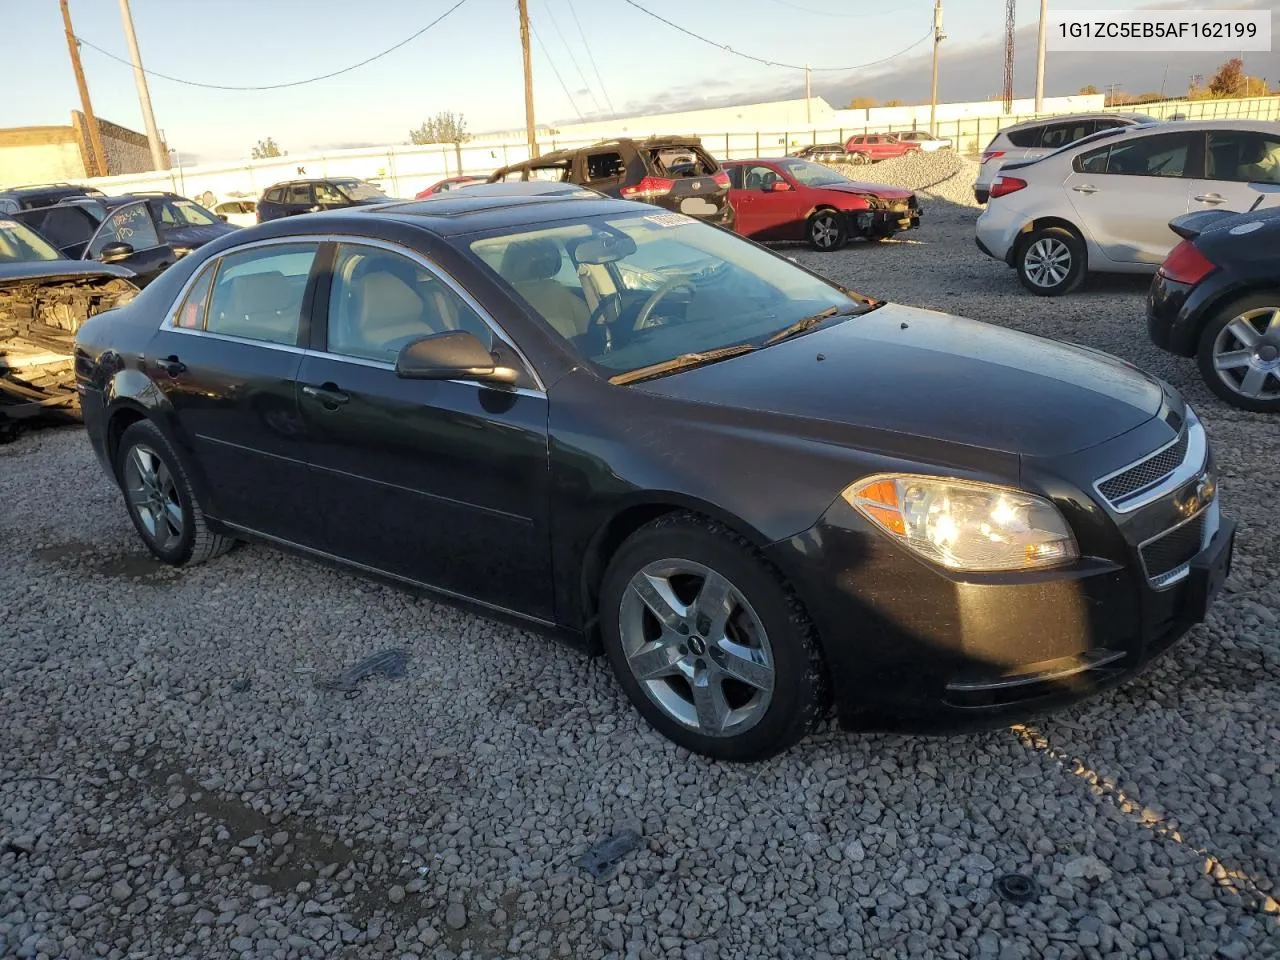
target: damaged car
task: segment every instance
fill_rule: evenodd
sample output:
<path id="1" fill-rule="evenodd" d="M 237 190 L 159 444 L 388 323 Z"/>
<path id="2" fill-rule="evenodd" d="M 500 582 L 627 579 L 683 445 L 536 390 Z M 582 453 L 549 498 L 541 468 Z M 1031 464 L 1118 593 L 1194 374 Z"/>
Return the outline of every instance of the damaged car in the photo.
<path id="1" fill-rule="evenodd" d="M 75 414 L 78 408 L 72 357 L 75 333 L 89 317 L 129 302 L 138 292 L 131 271 L 116 265 L 75 261 L 64 258 L 52 244 L 17 220 L 0 215 L 0 443 L 14 438 L 23 422 L 38 417 Z"/>
<path id="2" fill-rule="evenodd" d="M 13 219 L 22 222 L 55 246 L 60 254 L 67 259 L 119 265 L 131 272 L 138 286 L 144 286 L 177 261 L 178 255 L 160 234 L 146 201 L 137 199 L 107 208 L 99 198 L 74 198 L 49 207 L 30 209 L 13 215 Z"/>
<path id="3" fill-rule="evenodd" d="M 830 253 L 843 247 L 852 238 L 879 240 L 918 227 L 921 213 L 917 197 L 912 191 L 887 185 L 853 181 L 827 166 L 798 158 L 736 160 L 724 164 L 732 185 L 728 196 L 735 209 L 738 233 L 758 241 L 806 241 L 816 250 Z"/>
<path id="4" fill-rule="evenodd" d="M 729 177 L 716 159 L 704 149 L 699 138 L 672 136 L 635 140 L 626 138 L 604 141 L 585 148 L 560 150 L 498 169 L 489 178 L 489 183 L 535 180 L 570 183 L 588 187 L 608 197 L 644 202 L 729 229 L 734 226 L 735 212 L 728 198 L 730 184 Z"/>

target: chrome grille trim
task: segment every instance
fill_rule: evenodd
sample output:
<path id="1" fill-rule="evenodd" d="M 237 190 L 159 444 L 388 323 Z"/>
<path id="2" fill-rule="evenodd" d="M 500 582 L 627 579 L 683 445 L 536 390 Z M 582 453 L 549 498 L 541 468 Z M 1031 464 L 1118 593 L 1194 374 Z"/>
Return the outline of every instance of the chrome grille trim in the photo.
<path id="1" fill-rule="evenodd" d="M 1093 486 L 1099 497 L 1117 512 L 1123 514 L 1139 509 L 1170 493 L 1199 474 L 1207 462 L 1208 444 L 1204 429 L 1191 407 L 1187 406 L 1184 433 L 1148 455 L 1096 480 Z M 1184 443 L 1187 449 L 1180 462 L 1166 473 L 1136 488 L 1111 497 L 1104 490 L 1109 484 L 1114 494 L 1115 485 L 1111 483 L 1155 460 Z"/>

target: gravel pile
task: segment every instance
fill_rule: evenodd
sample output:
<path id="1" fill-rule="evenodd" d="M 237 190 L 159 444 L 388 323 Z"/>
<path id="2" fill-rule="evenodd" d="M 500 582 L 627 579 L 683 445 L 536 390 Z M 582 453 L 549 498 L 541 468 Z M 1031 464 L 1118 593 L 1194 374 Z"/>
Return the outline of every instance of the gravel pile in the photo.
<path id="1" fill-rule="evenodd" d="M 922 152 L 868 164 L 829 164 L 835 169 L 854 180 L 892 185 L 918 191 L 927 197 L 962 206 L 976 207 L 972 186 L 979 168 L 979 164 L 948 149 L 928 153 Z"/>
<path id="2" fill-rule="evenodd" d="M 736 958 L 1256 958 L 1280 954 L 1280 562 L 1277 422 L 1225 408 L 1201 387 L 1192 364 L 1161 356 L 1144 338 L 1141 279 L 1097 282 L 1075 296 L 1047 301 L 1023 293 L 1011 271 L 973 249 L 971 211 L 936 202 L 910 239 L 820 255 L 797 247 L 796 258 L 866 292 L 1096 345 L 1170 378 L 1195 403 L 1215 441 L 1226 509 L 1241 521 L 1236 570 L 1210 618 L 1138 681 L 1044 722 L 945 740 L 820 732 L 785 756 L 756 767 L 717 765 L 677 749 L 643 726 L 600 661 L 590 661 L 549 641 L 260 547 L 242 547 L 198 569 L 171 572 L 145 560 L 116 492 L 102 475 L 78 427 L 35 432 L 0 450 L 0 540 L 7 548 L 0 578 L 0 719 L 0 957 L 101 957 Z M 642 841 L 598 880 L 578 862 L 597 844 L 633 830 Z M 1024 906 L 1000 899 L 994 881 L 1011 872 L 1033 878 L 1040 895 Z M 346 694 L 329 682 L 375 653 L 400 650 L 397 654 Z"/>

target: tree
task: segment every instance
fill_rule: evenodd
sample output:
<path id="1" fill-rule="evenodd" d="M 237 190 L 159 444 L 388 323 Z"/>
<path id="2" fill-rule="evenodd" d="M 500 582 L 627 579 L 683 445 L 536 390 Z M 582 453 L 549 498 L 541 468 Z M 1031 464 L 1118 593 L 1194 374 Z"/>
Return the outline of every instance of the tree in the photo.
<path id="1" fill-rule="evenodd" d="M 884 107 L 899 107 L 904 105 L 903 101 L 899 99 L 890 99 L 885 102 Z"/>
<path id="2" fill-rule="evenodd" d="M 851 100 L 846 109 L 867 109 L 876 107 L 878 102 L 875 98 L 865 97 L 856 97 Z"/>
<path id="3" fill-rule="evenodd" d="M 467 133 L 465 118 L 461 113 L 442 111 L 426 120 L 418 128 L 409 130 L 411 144 L 418 145 L 437 143 L 459 143 L 468 141 L 472 137 Z"/>
<path id="4" fill-rule="evenodd" d="M 258 144 L 252 148 L 251 159 L 263 159 L 279 157 L 284 155 L 272 137 L 268 137 L 264 140 L 259 140 Z"/>
<path id="5" fill-rule="evenodd" d="M 1079 95 L 1084 96 L 1089 96 L 1098 95 L 1100 92 L 1096 86 L 1097 85 L 1089 84 L 1079 89 Z"/>
<path id="6" fill-rule="evenodd" d="M 1245 84 L 1242 59 L 1236 57 L 1228 60 L 1221 65 L 1209 83 L 1209 90 L 1212 96 L 1220 98 L 1236 96 L 1240 95 Z"/>

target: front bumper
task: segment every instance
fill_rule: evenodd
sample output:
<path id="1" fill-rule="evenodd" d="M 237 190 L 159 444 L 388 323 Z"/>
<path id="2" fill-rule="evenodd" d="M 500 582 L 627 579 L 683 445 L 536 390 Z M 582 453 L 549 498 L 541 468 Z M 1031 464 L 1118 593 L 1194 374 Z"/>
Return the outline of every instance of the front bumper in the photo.
<path id="1" fill-rule="evenodd" d="M 1136 545 L 1129 563 L 1085 557 L 1070 567 L 1033 573 L 955 575 L 920 560 L 872 528 L 841 499 L 814 528 L 770 547 L 771 559 L 792 578 L 822 638 L 841 724 L 849 728 L 948 733 L 1024 720 L 1053 711 L 1123 682 L 1145 668 L 1205 616 L 1230 569 L 1235 524 L 1220 519 L 1211 538 L 1189 562 L 1186 574 L 1162 590 L 1154 588 L 1144 572 Z"/>
<path id="2" fill-rule="evenodd" d="M 907 200 L 890 204 L 882 201 L 871 209 L 846 212 L 846 219 L 849 225 L 849 231 L 852 236 L 868 238 L 885 238 L 919 227 L 921 211 L 917 198 L 913 195 Z"/>

